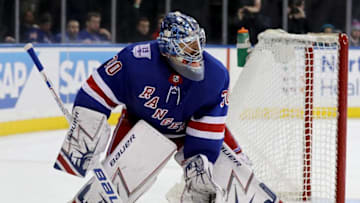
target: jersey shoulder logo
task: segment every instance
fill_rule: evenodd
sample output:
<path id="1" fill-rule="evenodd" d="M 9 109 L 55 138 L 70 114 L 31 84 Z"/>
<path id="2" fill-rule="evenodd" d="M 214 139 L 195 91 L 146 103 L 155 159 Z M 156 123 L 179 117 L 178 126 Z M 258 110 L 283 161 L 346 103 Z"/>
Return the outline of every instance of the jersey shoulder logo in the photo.
<path id="1" fill-rule="evenodd" d="M 133 48 L 132 52 L 134 57 L 137 58 L 147 58 L 151 60 L 151 50 L 150 45 L 148 42 L 147 44 L 143 44 L 137 45 Z"/>
<path id="2" fill-rule="evenodd" d="M 118 59 L 118 56 L 117 55 L 113 57 L 105 66 L 105 71 L 108 75 L 112 76 L 116 74 L 116 73 L 122 69 L 122 63 L 116 59 Z"/>

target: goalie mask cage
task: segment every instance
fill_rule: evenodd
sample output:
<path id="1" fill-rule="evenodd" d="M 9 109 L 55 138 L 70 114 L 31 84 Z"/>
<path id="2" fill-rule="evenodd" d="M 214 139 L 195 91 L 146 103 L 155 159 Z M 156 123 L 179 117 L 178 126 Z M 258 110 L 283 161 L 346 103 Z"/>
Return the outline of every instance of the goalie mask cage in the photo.
<path id="1" fill-rule="evenodd" d="M 332 202 L 343 203 L 345 199 L 345 174 L 346 140 L 347 98 L 347 79 L 348 47 L 347 36 L 343 34 L 323 35 L 319 34 L 299 35 L 290 34 L 279 30 L 269 30 L 259 35 L 259 41 L 252 52 L 230 95 L 230 104 L 227 124 L 237 139 L 244 152 L 249 156 L 253 163 L 255 175 L 273 190 L 283 202 Z"/>

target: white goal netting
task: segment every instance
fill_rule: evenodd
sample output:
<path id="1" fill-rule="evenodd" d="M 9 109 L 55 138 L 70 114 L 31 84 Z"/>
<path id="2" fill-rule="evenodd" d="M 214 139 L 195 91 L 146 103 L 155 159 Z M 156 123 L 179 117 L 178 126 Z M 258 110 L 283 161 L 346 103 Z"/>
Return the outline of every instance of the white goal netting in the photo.
<path id="1" fill-rule="evenodd" d="M 230 93 L 230 106 L 227 124 L 237 139 L 244 152 L 248 155 L 254 164 L 255 175 L 273 190 L 285 202 L 336 202 L 337 179 L 338 126 L 339 110 L 338 84 L 341 79 L 339 75 L 340 48 L 338 35 L 294 35 L 275 30 L 270 30 L 259 35 L 259 42 L 250 55 L 242 73 Z"/>

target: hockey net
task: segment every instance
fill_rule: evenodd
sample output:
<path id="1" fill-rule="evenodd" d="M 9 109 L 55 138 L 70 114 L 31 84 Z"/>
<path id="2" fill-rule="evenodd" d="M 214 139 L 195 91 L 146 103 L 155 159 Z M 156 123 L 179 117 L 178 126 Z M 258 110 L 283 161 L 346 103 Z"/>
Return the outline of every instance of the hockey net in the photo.
<path id="1" fill-rule="evenodd" d="M 253 163 L 255 175 L 273 190 L 283 202 L 344 202 L 345 184 L 346 119 L 347 98 L 347 38 L 345 34 L 323 35 L 295 35 L 276 30 L 269 30 L 259 35 L 259 42 L 251 53 L 245 66 L 230 94 L 230 104 L 227 124 L 237 139 L 244 152 L 249 156 Z"/>

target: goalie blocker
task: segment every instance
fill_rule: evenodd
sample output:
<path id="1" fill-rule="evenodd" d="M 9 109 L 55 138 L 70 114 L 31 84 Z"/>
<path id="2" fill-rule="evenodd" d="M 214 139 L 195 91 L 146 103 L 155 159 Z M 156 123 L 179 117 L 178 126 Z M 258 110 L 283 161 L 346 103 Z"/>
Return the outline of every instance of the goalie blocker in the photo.
<path id="1" fill-rule="evenodd" d="M 84 177 L 89 169 L 91 169 L 99 162 L 98 158 L 99 154 L 105 150 L 110 135 L 111 129 L 107 122 L 107 118 L 104 114 L 85 108 L 78 106 L 73 109 L 73 119 L 64 141 L 54 166 L 57 169 L 79 177 Z"/>

